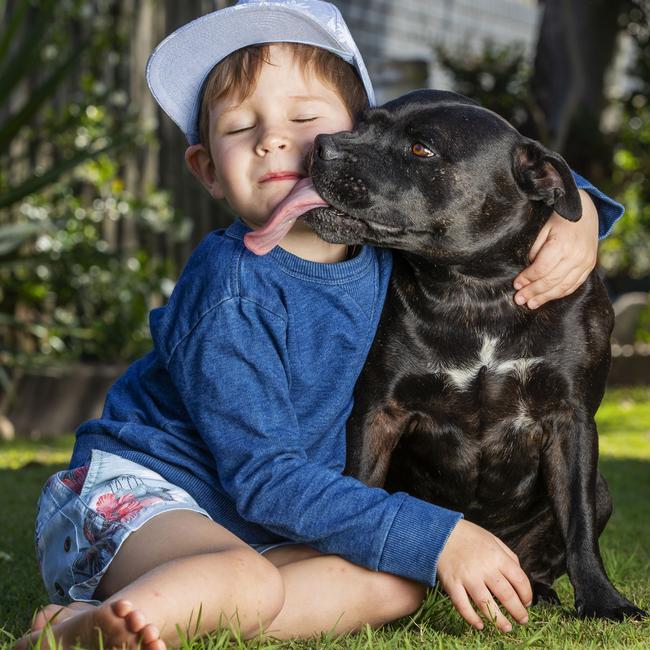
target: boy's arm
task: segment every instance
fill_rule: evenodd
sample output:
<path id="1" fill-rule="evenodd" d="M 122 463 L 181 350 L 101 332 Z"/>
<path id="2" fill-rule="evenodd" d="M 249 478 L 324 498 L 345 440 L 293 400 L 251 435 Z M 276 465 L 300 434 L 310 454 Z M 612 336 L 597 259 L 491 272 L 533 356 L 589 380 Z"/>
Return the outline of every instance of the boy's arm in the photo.
<path id="1" fill-rule="evenodd" d="M 286 356 L 286 322 L 251 300 L 232 298 L 209 311 L 176 348 L 168 366 L 170 374 L 194 425 L 215 459 L 220 487 L 233 500 L 238 514 L 247 521 L 259 524 L 281 536 L 312 545 L 322 552 L 339 554 L 356 564 L 405 576 L 432 585 L 435 581 L 438 556 L 449 534 L 462 515 L 419 500 L 402 493 L 390 494 L 378 488 L 372 488 L 327 466 L 328 459 L 312 458 L 305 448 L 307 432 L 301 432 L 291 397 L 289 360 Z"/>
<path id="2" fill-rule="evenodd" d="M 598 239 L 606 236 L 624 212 L 624 207 L 601 192 L 582 177 L 573 172 L 580 193 L 583 210 L 582 218 L 576 222 L 570 222 L 554 212 L 542 229 L 529 254 L 532 264 L 521 272 L 514 281 L 516 291 L 515 300 L 518 304 L 525 304 L 533 310 L 548 301 L 566 296 L 574 291 L 584 282 L 596 263 Z"/>
<path id="3" fill-rule="evenodd" d="M 252 301 L 233 298 L 210 310 L 175 349 L 168 369 L 191 419 L 215 459 L 220 487 L 233 500 L 237 513 L 247 521 L 259 524 L 279 535 L 309 545 L 326 554 L 336 554 L 368 569 L 392 573 L 431 585 L 435 584 L 438 565 L 445 576 L 443 584 L 458 593 L 463 589 L 488 618 L 492 618 L 503 631 L 510 625 L 498 609 L 490 590 L 517 620 L 524 622 L 530 586 L 514 555 L 489 532 L 470 524 L 470 535 L 454 533 L 463 515 L 407 495 L 368 486 L 308 455 L 291 399 L 286 351 L 286 325 L 283 320 Z M 482 627 L 472 608 L 459 602 L 461 613 L 471 625 Z M 456 570 L 461 565 L 475 568 L 471 576 Z"/>

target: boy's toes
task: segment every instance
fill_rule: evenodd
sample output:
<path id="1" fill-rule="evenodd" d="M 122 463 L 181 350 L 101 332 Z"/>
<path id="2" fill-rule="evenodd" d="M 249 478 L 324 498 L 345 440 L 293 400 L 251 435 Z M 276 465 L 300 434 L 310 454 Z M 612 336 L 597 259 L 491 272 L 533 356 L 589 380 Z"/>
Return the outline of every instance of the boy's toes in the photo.
<path id="1" fill-rule="evenodd" d="M 111 610 L 116 616 L 121 618 L 125 618 L 134 610 L 134 606 L 130 601 L 126 600 L 118 600 L 110 604 Z"/>
<path id="2" fill-rule="evenodd" d="M 146 620 L 143 614 L 138 610 L 133 610 L 127 614 L 124 618 L 128 631 L 134 634 L 140 634 L 146 626 Z"/>
<path id="3" fill-rule="evenodd" d="M 143 614 L 134 608 L 133 604 L 126 600 L 119 600 L 100 607 L 97 612 L 95 619 L 95 628 L 101 631 L 104 647 L 117 648 L 136 648 L 139 644 L 140 632 L 146 624 Z"/>
<path id="4" fill-rule="evenodd" d="M 125 599 L 111 603 L 110 608 L 111 615 L 120 620 L 124 626 L 122 634 L 115 627 L 110 636 L 114 646 L 123 644 L 129 647 L 140 647 L 146 650 L 166 650 L 166 645 L 160 638 L 160 632 L 154 624 L 148 624 L 144 615 L 140 610 L 135 609 L 133 604 Z"/>
<path id="5" fill-rule="evenodd" d="M 143 647 L 147 650 L 166 650 L 166 644 L 160 638 L 160 634 L 159 630 L 155 625 L 149 624 L 142 629 L 140 633 L 140 639 Z"/>
<path id="6" fill-rule="evenodd" d="M 146 650 L 166 650 L 167 648 L 166 644 L 165 643 L 162 639 L 157 639 L 157 640 L 153 642 L 150 644 L 144 644 L 143 647 Z"/>

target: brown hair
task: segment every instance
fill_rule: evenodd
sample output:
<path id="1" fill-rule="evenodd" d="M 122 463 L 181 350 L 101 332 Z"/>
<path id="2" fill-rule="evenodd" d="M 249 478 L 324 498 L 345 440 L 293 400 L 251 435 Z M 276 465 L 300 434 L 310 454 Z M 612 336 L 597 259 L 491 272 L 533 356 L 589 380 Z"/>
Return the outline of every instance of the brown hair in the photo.
<path id="1" fill-rule="evenodd" d="M 204 84 L 199 115 L 199 135 L 201 144 L 209 151 L 209 109 L 219 99 L 230 94 L 238 96 L 242 102 L 251 94 L 263 64 L 269 62 L 269 43 L 247 46 L 234 52 L 214 66 Z M 326 50 L 313 46 L 295 43 L 282 43 L 291 48 L 295 62 L 313 73 L 338 92 L 354 122 L 368 105 L 368 100 L 362 83 L 353 67 L 338 56 Z"/>

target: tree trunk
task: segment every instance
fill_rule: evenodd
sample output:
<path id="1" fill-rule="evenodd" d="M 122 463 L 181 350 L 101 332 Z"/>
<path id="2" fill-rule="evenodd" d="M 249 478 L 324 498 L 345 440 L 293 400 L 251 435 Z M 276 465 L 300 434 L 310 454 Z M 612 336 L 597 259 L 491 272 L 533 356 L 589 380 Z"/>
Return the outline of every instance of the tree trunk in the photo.
<path id="1" fill-rule="evenodd" d="M 540 0 L 543 6 L 532 84 L 532 91 L 540 111 L 535 119 L 537 136 L 553 149 L 562 152 L 570 163 L 596 181 L 606 176 L 609 158 L 599 127 L 601 114 L 605 104 L 604 89 L 605 74 L 614 57 L 619 29 L 618 16 L 629 7 L 630 0 Z"/>

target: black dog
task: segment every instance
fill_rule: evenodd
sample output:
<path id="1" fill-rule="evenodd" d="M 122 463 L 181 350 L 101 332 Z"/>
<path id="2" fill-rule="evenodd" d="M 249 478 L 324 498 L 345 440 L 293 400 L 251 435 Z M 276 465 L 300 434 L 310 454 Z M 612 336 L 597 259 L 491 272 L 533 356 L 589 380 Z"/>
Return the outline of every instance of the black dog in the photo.
<path id="1" fill-rule="evenodd" d="M 392 278 L 376 338 L 356 388 L 354 410 L 349 426 L 348 472 L 370 484 L 404 492 L 458 511 L 495 534 L 514 550 L 531 581 L 535 599 L 559 603 L 552 582 L 566 570 L 574 587 L 577 614 L 615 619 L 645 614 L 615 590 L 604 571 L 597 540 L 612 511 L 606 483 L 597 469 L 597 434 L 594 417 L 604 392 L 610 359 L 609 337 L 614 316 L 604 288 L 595 272 L 574 294 L 532 311 L 513 302 L 512 280 L 528 263 L 527 252 L 553 209 L 571 222 L 581 218 L 581 203 L 570 170 L 562 158 L 523 136 L 497 115 L 454 93 L 418 90 L 368 113 L 355 132 L 318 136 L 310 169 L 316 190 L 332 207 L 312 210 L 304 218 L 324 240 L 336 243 L 364 243 L 396 249 Z"/>

